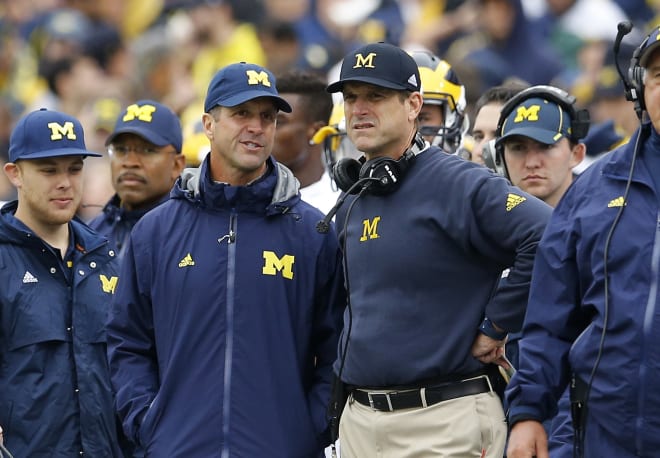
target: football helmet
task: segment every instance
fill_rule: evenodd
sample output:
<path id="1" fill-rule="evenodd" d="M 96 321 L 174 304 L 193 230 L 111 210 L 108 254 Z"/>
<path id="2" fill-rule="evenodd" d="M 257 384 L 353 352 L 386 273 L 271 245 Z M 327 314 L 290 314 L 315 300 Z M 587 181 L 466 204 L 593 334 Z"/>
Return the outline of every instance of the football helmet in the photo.
<path id="1" fill-rule="evenodd" d="M 358 158 L 362 155 L 356 148 L 346 133 L 346 125 L 344 111 L 344 103 L 341 101 L 334 104 L 332 112 L 327 125 L 319 129 L 312 138 L 311 144 L 322 144 L 324 163 L 325 167 L 335 184 L 334 166 L 339 160 L 345 157 Z"/>
<path id="2" fill-rule="evenodd" d="M 453 154 L 457 152 L 462 144 L 462 140 L 469 128 L 469 122 L 465 112 L 467 103 L 465 87 L 461 84 L 450 64 L 431 53 L 426 51 L 414 51 L 410 53 L 418 65 L 422 86 L 422 92 L 425 104 L 441 105 L 443 112 L 443 125 L 439 126 L 421 125 L 420 131 L 424 137 L 433 137 L 431 143 L 441 147 L 448 153 Z"/>

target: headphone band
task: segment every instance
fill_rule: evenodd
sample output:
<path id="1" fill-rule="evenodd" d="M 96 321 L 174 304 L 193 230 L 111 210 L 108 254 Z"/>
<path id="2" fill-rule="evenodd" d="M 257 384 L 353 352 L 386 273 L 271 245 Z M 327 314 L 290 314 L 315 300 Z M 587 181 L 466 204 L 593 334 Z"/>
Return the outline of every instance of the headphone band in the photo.
<path id="1" fill-rule="evenodd" d="M 567 112 L 570 118 L 572 134 L 570 138 L 576 141 L 585 137 L 588 132 L 590 121 L 590 117 L 587 110 L 576 110 L 575 105 L 576 97 L 554 86 L 538 85 L 526 89 L 520 92 L 507 101 L 501 109 L 496 131 L 497 136 L 501 138 L 503 128 L 506 120 L 514 109 L 524 101 L 536 97 L 555 103 Z"/>

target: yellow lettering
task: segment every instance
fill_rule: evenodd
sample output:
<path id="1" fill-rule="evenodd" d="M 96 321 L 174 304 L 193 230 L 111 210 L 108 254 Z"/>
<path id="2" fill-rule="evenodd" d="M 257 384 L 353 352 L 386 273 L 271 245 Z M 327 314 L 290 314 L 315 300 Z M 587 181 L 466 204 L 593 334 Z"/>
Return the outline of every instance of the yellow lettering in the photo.
<path id="1" fill-rule="evenodd" d="M 380 237 L 377 233 L 377 225 L 381 218 L 378 216 L 371 221 L 367 220 L 363 220 L 363 232 L 362 236 L 359 240 L 362 242 L 366 241 L 369 239 L 375 239 Z"/>
<path id="2" fill-rule="evenodd" d="M 136 118 L 141 121 L 152 122 L 152 114 L 156 111 L 156 107 L 148 104 L 140 106 L 136 104 L 133 104 L 127 107 L 126 113 L 121 120 L 125 122 L 135 120 Z"/>
<path id="3" fill-rule="evenodd" d="M 271 87 L 271 82 L 269 81 L 269 77 L 267 73 L 263 71 L 258 72 L 254 70 L 247 70 L 246 73 L 248 77 L 248 85 L 254 85 L 261 84 L 267 87 Z"/>
<path id="4" fill-rule="evenodd" d="M 362 54 L 359 54 L 359 53 L 355 55 L 356 59 L 356 64 L 352 67 L 355 68 L 359 68 L 363 67 L 370 68 L 375 68 L 374 64 L 373 63 L 374 57 L 378 54 L 371 52 L 373 53 L 369 53 L 365 58 Z"/>
<path id="5" fill-rule="evenodd" d="M 514 119 L 514 123 L 518 123 L 525 120 L 532 121 L 539 121 L 538 114 L 540 110 L 540 105 L 533 105 L 529 107 L 520 106 L 517 109 L 516 117 Z"/>
<path id="6" fill-rule="evenodd" d="M 66 121 L 63 126 L 58 123 L 54 122 L 48 123 L 48 126 L 51 130 L 51 140 L 61 140 L 65 137 L 70 140 L 76 140 L 77 137 L 74 131 L 74 125 L 71 121 Z"/>
<path id="7" fill-rule="evenodd" d="M 263 257 L 265 262 L 262 271 L 263 275 L 276 275 L 279 271 L 284 278 L 291 280 L 294 276 L 293 270 L 293 265 L 295 261 L 295 257 L 291 255 L 284 255 L 281 259 L 273 251 L 263 251 Z"/>
<path id="8" fill-rule="evenodd" d="M 103 292 L 108 293 L 114 294 L 118 279 L 119 278 L 115 276 L 111 276 L 109 280 L 105 275 L 100 275 L 100 278 Z"/>

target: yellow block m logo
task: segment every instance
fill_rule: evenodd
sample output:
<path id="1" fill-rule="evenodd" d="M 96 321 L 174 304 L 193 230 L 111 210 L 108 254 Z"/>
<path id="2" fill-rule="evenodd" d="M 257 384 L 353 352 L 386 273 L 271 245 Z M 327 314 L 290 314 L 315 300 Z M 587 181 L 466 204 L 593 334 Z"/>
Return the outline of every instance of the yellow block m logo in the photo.
<path id="1" fill-rule="evenodd" d="M 529 107 L 522 106 L 518 107 L 517 110 L 516 116 L 514 119 L 514 123 L 518 123 L 525 120 L 532 121 L 539 121 L 538 114 L 539 110 L 540 112 L 541 106 L 539 105 L 533 105 Z"/>
<path id="2" fill-rule="evenodd" d="M 254 85 L 261 84 L 267 87 L 271 87 L 271 83 L 269 80 L 268 74 L 264 71 L 257 72 L 256 70 L 247 70 L 246 73 L 248 77 L 248 85 Z"/>
<path id="3" fill-rule="evenodd" d="M 100 275 L 100 278 L 103 292 L 108 293 L 114 294 L 118 279 L 118 277 L 114 276 L 110 277 L 109 279 L 104 275 Z"/>
<path id="4" fill-rule="evenodd" d="M 356 62 L 353 68 L 360 68 L 364 67 L 369 68 L 375 68 L 373 61 L 377 54 L 372 52 L 365 57 L 359 53 L 355 55 L 356 59 Z"/>
<path id="5" fill-rule="evenodd" d="M 381 218 L 378 216 L 371 221 L 367 220 L 363 220 L 363 234 L 359 240 L 362 242 L 366 241 L 369 239 L 375 239 L 380 237 L 377 233 L 377 225 Z"/>
<path id="6" fill-rule="evenodd" d="M 66 121 L 63 126 L 58 123 L 54 122 L 48 123 L 48 127 L 50 128 L 51 132 L 50 140 L 61 140 L 65 137 L 70 140 L 76 140 L 77 137 L 74 131 L 74 125 L 71 121 Z"/>
<path id="7" fill-rule="evenodd" d="M 281 259 L 273 251 L 263 251 L 264 265 L 262 272 L 265 275 L 270 275 L 275 276 L 279 271 L 283 277 L 290 280 L 294 278 L 293 265 L 295 261 L 295 257 L 291 255 L 284 255 Z"/>
<path id="8" fill-rule="evenodd" d="M 155 106 L 149 104 L 140 106 L 136 104 L 133 104 L 127 107 L 126 112 L 122 119 L 123 122 L 131 121 L 136 119 L 147 122 L 152 122 L 153 117 L 152 116 L 156 110 Z"/>

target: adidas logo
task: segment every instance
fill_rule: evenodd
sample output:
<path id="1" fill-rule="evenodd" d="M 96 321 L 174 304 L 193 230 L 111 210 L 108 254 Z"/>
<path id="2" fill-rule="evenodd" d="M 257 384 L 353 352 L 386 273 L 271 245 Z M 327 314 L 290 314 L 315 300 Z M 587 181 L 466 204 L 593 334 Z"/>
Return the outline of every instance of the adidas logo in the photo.
<path id="1" fill-rule="evenodd" d="M 508 212 L 523 202 L 527 200 L 525 199 L 527 198 L 510 193 L 509 193 L 507 197 L 506 210 Z"/>
<path id="2" fill-rule="evenodd" d="M 38 279 L 32 275 L 29 271 L 26 271 L 25 273 L 22 281 L 24 284 L 29 283 L 37 283 L 38 281 Z"/>
<path id="3" fill-rule="evenodd" d="M 617 198 L 610 201 L 607 206 L 608 208 L 617 207 L 621 207 L 625 205 L 624 199 L 623 196 L 621 196 Z"/>
<path id="4" fill-rule="evenodd" d="M 190 253 L 189 253 L 179 262 L 178 267 L 180 268 L 192 266 L 196 265 Z"/>
<path id="5" fill-rule="evenodd" d="M 418 83 L 415 75 L 413 74 L 409 77 L 408 82 L 408 83 L 415 87 L 418 87 Z"/>

